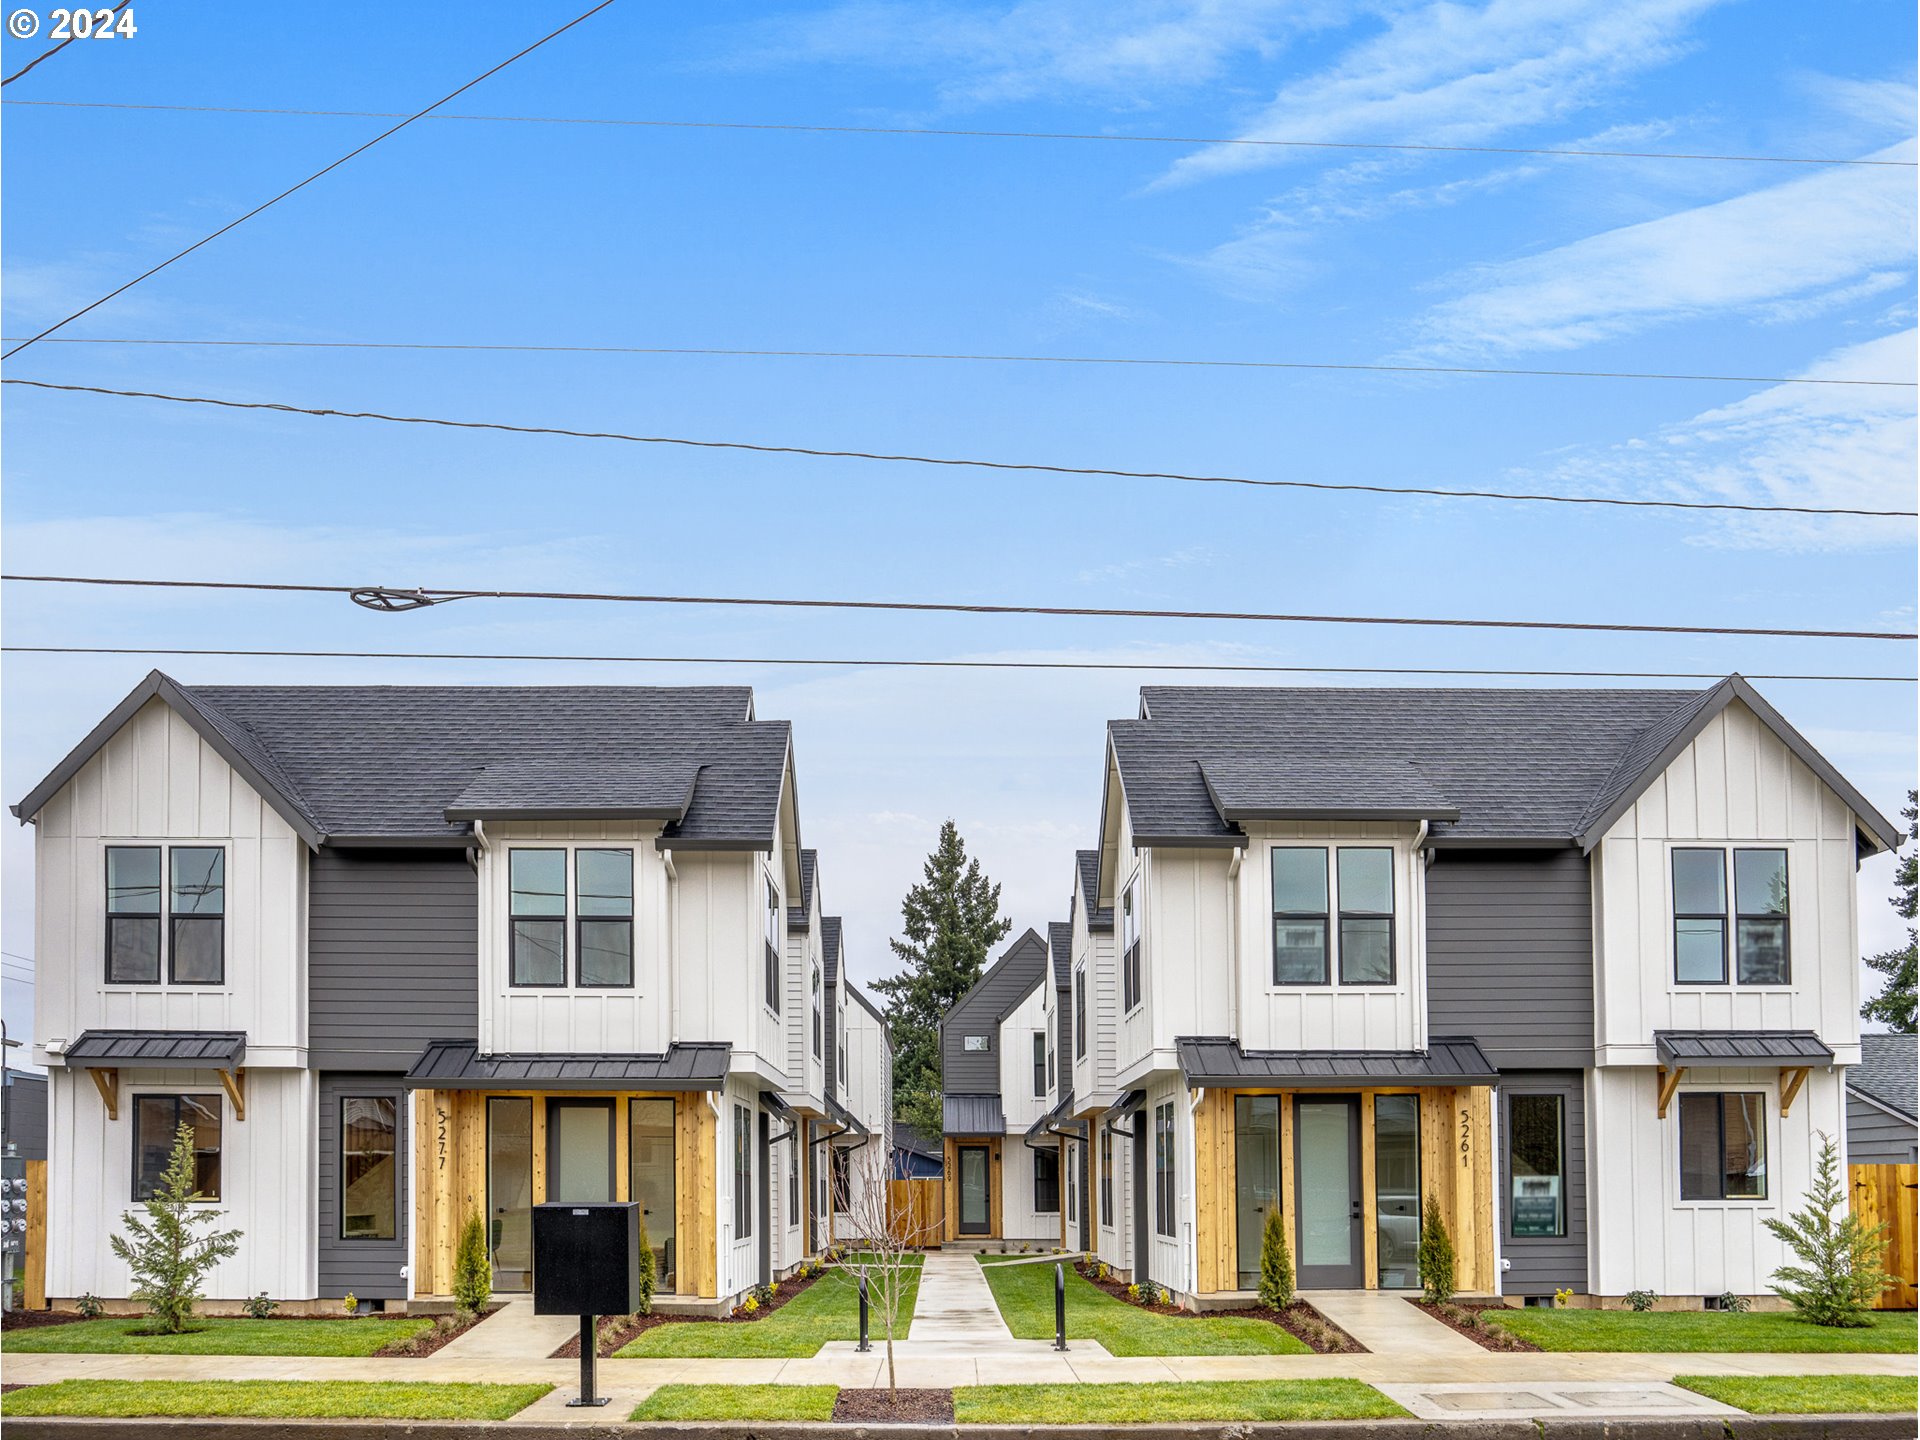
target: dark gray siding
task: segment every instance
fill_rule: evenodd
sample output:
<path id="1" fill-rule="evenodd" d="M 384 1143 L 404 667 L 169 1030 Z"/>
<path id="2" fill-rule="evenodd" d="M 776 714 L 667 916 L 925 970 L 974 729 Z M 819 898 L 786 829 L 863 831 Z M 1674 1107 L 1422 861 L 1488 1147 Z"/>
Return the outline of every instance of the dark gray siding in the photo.
<path id="1" fill-rule="evenodd" d="M 5 1093 L 4 1142 L 14 1147 L 13 1153 L 23 1159 L 47 1159 L 48 1117 L 47 1078 L 43 1075 L 9 1071 Z"/>
<path id="2" fill-rule="evenodd" d="M 463 854 L 434 851 L 345 851 L 322 849 L 311 861 L 309 905 L 310 1064 L 317 1069 L 404 1070 L 421 1052 L 428 1039 L 471 1039 L 477 1035 L 477 890 L 475 873 Z"/>
<path id="3" fill-rule="evenodd" d="M 1579 1072 L 1510 1072 L 1502 1074 L 1497 1098 L 1501 1107 L 1499 1131 L 1503 1137 L 1512 1134 L 1507 1107 L 1515 1094 L 1555 1093 L 1563 1099 L 1567 1235 L 1553 1238 L 1512 1236 L 1510 1217 L 1512 1186 L 1510 1155 L 1504 1140 L 1501 1146 L 1499 1210 L 1502 1230 L 1501 1254 L 1511 1265 L 1502 1278 L 1502 1292 L 1511 1295 L 1548 1295 L 1561 1288 L 1587 1293 L 1587 1200 L 1583 1074 Z"/>
<path id="4" fill-rule="evenodd" d="M 1594 1020 L 1591 890 L 1587 858 L 1572 850 L 1502 852 L 1440 850 L 1426 873 L 1429 1034 L 1472 1036 L 1501 1069 L 1583 1067 L 1592 1064 Z"/>
<path id="5" fill-rule="evenodd" d="M 319 1077 L 318 1156 L 319 1197 L 317 1246 L 319 1296 L 332 1299 L 351 1293 L 360 1299 L 404 1299 L 406 1295 L 407 1236 L 410 1217 L 404 1178 L 408 1150 L 407 1095 L 393 1075 L 326 1074 Z M 340 1234 L 341 1102 L 344 1096 L 390 1096 L 395 1100 L 398 1123 L 397 1154 L 401 1176 L 396 1219 L 396 1235 L 393 1240 L 343 1239 Z"/>
<path id="6" fill-rule="evenodd" d="M 1917 1125 L 1849 1092 L 1847 1096 L 1847 1159 L 1850 1164 L 1916 1164 Z"/>
<path id="7" fill-rule="evenodd" d="M 943 1090 L 948 1093 L 998 1093 L 1000 1088 L 999 1023 L 1032 989 L 1047 971 L 1050 961 L 1046 943 L 1030 931 L 1012 946 L 948 1014 L 942 1028 Z M 986 1052 L 969 1052 L 964 1049 L 965 1034 L 987 1034 L 990 1046 Z"/>

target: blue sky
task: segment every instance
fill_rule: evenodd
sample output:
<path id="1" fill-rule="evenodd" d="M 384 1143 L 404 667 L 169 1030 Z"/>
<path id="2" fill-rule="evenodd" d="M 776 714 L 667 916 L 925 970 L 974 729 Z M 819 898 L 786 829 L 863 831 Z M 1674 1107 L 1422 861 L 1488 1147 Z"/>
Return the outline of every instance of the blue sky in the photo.
<path id="1" fill-rule="evenodd" d="M 971 352 L 1371 362 L 1914 379 L 1914 172 L 1898 168 L 441 121 L 422 122 L 63 332 L 67 335 Z M 9 391 L 4 552 L 10 570 L 253 579 L 1912 629 L 1915 532 L 1903 522 L 1614 511 L 957 471 L 414 429 Z M 888 126 L 1913 159 L 1915 19 L 1908 6 L 1648 0 L 928 4 L 660 7 L 624 0 L 456 102 L 459 114 Z M 10 377 L 597 429 L 1154 470 L 1911 509 L 1916 461 L 1913 390 L 1774 385 L 851 360 L 42 346 L 8 363 Z M 826 902 L 847 915 L 855 978 L 886 973 L 900 895 L 948 815 L 1001 883 L 1016 928 L 1064 917 L 1072 848 L 1094 838 L 1102 722 L 1132 712 L 1139 673 L 995 673 L 178 659 L 162 665 L 187 681 L 740 681 L 756 686 L 761 714 L 795 721 L 806 841 L 822 848 Z M 405 617 L 376 617 L 334 599 L 77 594 L 8 586 L 8 642 L 1649 669 L 1910 672 L 1912 648 L 1881 643 L 467 603 Z M 4 106 L 6 334 L 30 334 L 378 132 L 382 120 Z M 76 44 L 6 91 L 6 99 L 406 112 L 449 90 L 576 13 L 564 4 L 297 8 L 239 22 L 234 7 L 138 7 L 135 38 Z M 1900 685 L 1761 683 L 1784 711 L 1890 814 L 1915 775 L 1914 690 Z M 5 789 L 14 800 L 146 670 L 142 660 L 11 656 L 6 668 Z M 4 949 L 33 955 L 29 838 L 4 836 Z M 1863 872 L 1863 943 L 1891 942 L 1884 860 Z M 46 43 L 4 41 L 9 73 Z M 31 1005 L 7 964 L 10 1023 Z"/>

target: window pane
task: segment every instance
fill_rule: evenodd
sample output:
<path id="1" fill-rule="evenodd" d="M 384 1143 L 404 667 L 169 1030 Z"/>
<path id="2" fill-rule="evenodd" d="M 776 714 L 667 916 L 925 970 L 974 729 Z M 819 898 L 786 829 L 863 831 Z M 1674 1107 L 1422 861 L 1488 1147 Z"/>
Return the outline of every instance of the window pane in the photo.
<path id="1" fill-rule="evenodd" d="M 396 1237 L 397 1157 L 397 1101 L 387 1096 L 343 1097 L 340 1139 L 341 1238 L 390 1240 Z"/>
<path id="2" fill-rule="evenodd" d="M 1728 1198 L 1764 1198 L 1767 1192 L 1763 1096 L 1756 1092 L 1721 1096 L 1723 1109 L 1723 1161 L 1725 1181 L 1724 1195 Z"/>
<path id="3" fill-rule="evenodd" d="M 161 922 L 158 916 L 136 917 L 109 915 L 108 920 L 108 981 L 117 984 L 157 984 L 160 979 L 160 944 Z"/>
<path id="4" fill-rule="evenodd" d="M 1725 921 L 1720 919 L 1680 919 L 1675 921 L 1676 977 L 1680 982 L 1699 983 L 1724 983 L 1726 978 L 1725 963 Z"/>
<path id="5" fill-rule="evenodd" d="M 172 914 L 216 916 L 224 914 L 224 848 L 176 847 L 170 851 L 171 889 L 170 906 Z"/>
<path id="6" fill-rule="evenodd" d="M 1325 913 L 1328 908 L 1327 852 L 1322 848 L 1277 848 L 1272 851 L 1273 907 L 1274 912 Z"/>
<path id="7" fill-rule="evenodd" d="M 1715 1200 L 1721 1198 L 1720 1095 L 1696 1092 L 1679 1095 L 1680 1176 L 1682 1200 Z"/>
<path id="8" fill-rule="evenodd" d="M 1338 851 L 1339 881 L 1339 907 L 1344 912 L 1363 912 L 1391 913 L 1393 907 L 1392 850 L 1384 848 L 1343 848 Z"/>
<path id="9" fill-rule="evenodd" d="M 1789 981 L 1787 919 L 1743 919 L 1737 922 L 1737 979 L 1744 984 L 1784 984 Z"/>
<path id="10" fill-rule="evenodd" d="M 1343 915 L 1341 922 L 1340 965 L 1342 984 L 1391 984 L 1394 978 L 1391 916 L 1357 917 Z"/>
<path id="11" fill-rule="evenodd" d="M 511 983 L 518 985 L 565 985 L 565 920 L 543 920 L 516 920 L 512 922 L 512 944 Z"/>
<path id="12" fill-rule="evenodd" d="M 1674 909 L 1676 914 L 1722 914 L 1726 911 L 1725 858 L 1722 850 L 1676 849 L 1672 854 L 1674 889 Z"/>
<path id="13" fill-rule="evenodd" d="M 633 859 L 631 850 L 586 850 L 576 852 L 577 913 L 582 916 L 610 916 L 631 917 L 633 913 Z"/>
<path id="14" fill-rule="evenodd" d="M 632 948 L 633 928 L 631 920 L 583 919 L 579 926 L 579 985 L 584 986 L 630 986 L 633 982 Z M 522 924 L 552 922 L 518 922 Z"/>
<path id="15" fill-rule="evenodd" d="M 157 914 L 160 910 L 160 850 L 156 847 L 109 847 L 107 851 L 107 910 L 112 913 Z"/>
<path id="16" fill-rule="evenodd" d="M 178 1128 L 183 1123 L 191 1129 L 194 1155 L 194 1191 L 196 1199 L 218 1200 L 220 1185 L 220 1111 L 217 1099 L 206 1096 L 142 1095 L 134 1100 L 134 1200 L 146 1200 L 158 1189 L 168 1164 Z"/>
<path id="17" fill-rule="evenodd" d="M 1274 980 L 1276 984 L 1326 984 L 1328 979 L 1327 952 L 1327 922 L 1323 919 L 1306 920 L 1275 918 Z"/>
<path id="18" fill-rule="evenodd" d="M 1059 1211 L 1059 1157 L 1055 1150 L 1034 1151 L 1034 1210 L 1043 1213 L 1054 1213 Z"/>
<path id="19" fill-rule="evenodd" d="M 566 860 L 564 851 L 517 849 L 509 851 L 510 888 L 510 913 L 514 915 L 539 916 L 564 916 L 566 912 L 565 883 Z"/>
<path id="20" fill-rule="evenodd" d="M 677 1286 L 675 1101 L 638 1098 L 629 1102 L 630 1197 L 639 1203 L 649 1244 L 653 1250 L 661 1292 L 672 1293 Z M 797 1166 L 789 1174 L 797 1175 Z"/>
<path id="21" fill-rule="evenodd" d="M 1775 849 L 1738 850 L 1734 853 L 1737 912 L 1743 915 L 1773 915 L 1784 916 L 1788 914 L 1787 851 Z"/>
<path id="22" fill-rule="evenodd" d="M 1516 1237 L 1548 1237 L 1565 1235 L 1562 1135 L 1563 1101 L 1561 1096 L 1515 1094 L 1509 1104 L 1510 1233 Z"/>
<path id="23" fill-rule="evenodd" d="M 1418 1258 L 1421 1192 L 1420 1188 L 1418 1097 L 1409 1095 L 1382 1095 L 1375 1098 L 1375 1176 L 1377 1231 L 1377 1285 L 1383 1289 L 1408 1289 L 1419 1285 Z"/>
<path id="24" fill-rule="evenodd" d="M 176 916 L 172 923 L 171 979 L 178 983 L 220 984 L 223 980 L 223 920 L 219 915 L 207 916 Z"/>

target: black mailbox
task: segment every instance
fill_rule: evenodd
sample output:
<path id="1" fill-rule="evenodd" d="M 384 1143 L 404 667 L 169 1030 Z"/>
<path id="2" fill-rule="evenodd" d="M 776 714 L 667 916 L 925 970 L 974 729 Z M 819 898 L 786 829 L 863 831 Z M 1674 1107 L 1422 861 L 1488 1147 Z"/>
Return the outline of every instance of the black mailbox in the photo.
<path id="1" fill-rule="evenodd" d="M 634 1203 L 546 1203 L 533 1207 L 534 1309 L 538 1315 L 610 1316 L 631 1314 L 639 1309 L 639 1206 Z"/>

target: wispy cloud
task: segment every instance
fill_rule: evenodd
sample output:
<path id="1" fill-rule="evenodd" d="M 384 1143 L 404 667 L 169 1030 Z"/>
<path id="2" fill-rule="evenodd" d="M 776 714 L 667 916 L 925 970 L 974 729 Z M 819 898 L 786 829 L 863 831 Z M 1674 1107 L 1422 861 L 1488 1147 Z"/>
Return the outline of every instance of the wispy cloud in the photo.
<path id="1" fill-rule="evenodd" d="M 1214 553 L 1206 546 L 1189 546 L 1166 554 L 1136 558 L 1081 570 L 1076 577 L 1081 584 L 1134 578 L 1144 573 L 1183 569 L 1210 563 L 1214 560 Z"/>
<path id="2" fill-rule="evenodd" d="M 1696 315 L 1832 297 L 1880 272 L 1908 273 L 1912 264 L 1915 214 L 1911 171 L 1897 167 L 1844 166 L 1821 170 L 1761 190 L 1585 238 L 1536 256 L 1482 267 L 1463 276 L 1464 293 L 1432 310 L 1421 324 L 1425 353 L 1461 357 L 1535 350 L 1565 350 L 1625 336 Z M 1867 157 L 1880 160 L 1912 159 L 1910 140 Z"/>

